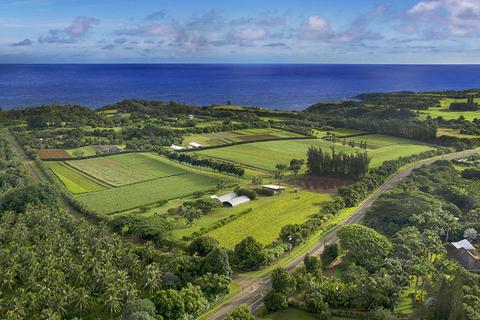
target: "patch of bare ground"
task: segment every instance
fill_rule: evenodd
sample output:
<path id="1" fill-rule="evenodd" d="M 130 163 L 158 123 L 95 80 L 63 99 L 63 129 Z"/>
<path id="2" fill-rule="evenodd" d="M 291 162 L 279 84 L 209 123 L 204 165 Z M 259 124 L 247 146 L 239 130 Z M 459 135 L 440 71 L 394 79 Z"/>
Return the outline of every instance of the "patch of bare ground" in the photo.
<path id="1" fill-rule="evenodd" d="M 339 188 L 348 185 L 352 183 L 353 181 L 347 178 L 333 177 L 324 177 L 316 176 L 307 175 L 291 178 L 285 182 L 292 186 L 308 190 L 313 192 L 324 193 L 335 195 L 337 194 Z"/>

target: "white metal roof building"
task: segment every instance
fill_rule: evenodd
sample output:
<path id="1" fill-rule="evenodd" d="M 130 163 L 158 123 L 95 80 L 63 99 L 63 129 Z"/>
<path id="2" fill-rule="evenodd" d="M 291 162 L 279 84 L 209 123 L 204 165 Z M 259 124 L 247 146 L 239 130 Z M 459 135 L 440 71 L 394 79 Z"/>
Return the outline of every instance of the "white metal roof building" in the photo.
<path id="1" fill-rule="evenodd" d="M 238 194 L 234 193 L 231 193 L 220 196 L 213 196 L 210 198 L 219 200 L 224 206 L 234 207 L 236 206 L 251 201 L 249 200 L 251 199 L 246 196 L 238 196 Z"/>
<path id="2" fill-rule="evenodd" d="M 185 148 L 174 144 L 173 143 L 170 147 L 171 149 L 176 150 L 182 150 Z"/>
<path id="3" fill-rule="evenodd" d="M 234 207 L 239 205 L 251 201 L 249 200 L 251 199 L 246 196 L 241 196 L 234 198 L 230 200 L 226 201 L 223 202 L 224 205 Z"/>
<path id="4" fill-rule="evenodd" d="M 265 185 L 262 185 L 263 188 L 272 190 L 277 191 L 281 191 L 285 190 L 285 187 L 277 185 L 269 184 Z"/>
<path id="5" fill-rule="evenodd" d="M 189 147 L 194 148 L 199 148 L 204 146 L 200 144 L 195 142 L 190 142 L 189 145 Z"/>

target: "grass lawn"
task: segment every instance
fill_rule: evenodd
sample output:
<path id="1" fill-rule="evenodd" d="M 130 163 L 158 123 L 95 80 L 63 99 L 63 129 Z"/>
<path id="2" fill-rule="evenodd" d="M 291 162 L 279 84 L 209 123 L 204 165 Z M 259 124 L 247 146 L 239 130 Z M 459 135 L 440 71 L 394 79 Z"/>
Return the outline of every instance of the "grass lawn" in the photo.
<path id="1" fill-rule="evenodd" d="M 171 176 L 111 189 L 76 196 L 78 200 L 85 204 L 88 208 L 102 214 L 107 214 L 130 209 L 164 200 L 172 199 L 189 195 L 196 191 L 205 191 L 215 189 L 218 180 L 211 177 L 194 173 L 182 174 L 184 175 Z"/>
<path id="2" fill-rule="evenodd" d="M 398 305 L 395 308 L 395 312 L 402 315 L 406 315 L 414 313 L 417 309 L 413 304 L 413 296 L 415 292 L 415 279 L 416 278 L 412 277 L 408 286 L 403 288 L 403 290 L 400 296 Z M 417 294 L 421 292 L 422 283 L 422 279 L 419 279 Z M 423 298 L 424 300 L 429 298 L 425 290 Z M 417 306 L 418 307 L 422 305 L 421 301 Z"/>
<path id="3" fill-rule="evenodd" d="M 103 186 L 87 177 L 79 172 L 59 162 L 46 162 L 47 165 L 57 177 L 65 186 L 69 191 L 75 194 L 105 190 L 107 187 Z"/>
<path id="4" fill-rule="evenodd" d="M 294 308 L 287 308 L 287 309 L 275 312 L 275 313 L 268 314 L 261 318 L 263 320 L 314 320 L 318 318 L 314 314 L 310 313 Z M 353 318 L 332 316 L 328 319 L 333 320 L 352 320 L 356 318 Z"/>
<path id="5" fill-rule="evenodd" d="M 269 244 L 278 237 L 281 228 L 285 225 L 289 224 L 302 223 L 311 215 L 319 212 L 321 204 L 332 199 L 330 195 L 302 191 L 297 193 L 288 191 L 279 195 L 270 197 L 264 197 L 239 206 L 234 208 L 227 208 L 217 209 L 220 211 L 226 211 L 231 214 L 237 213 L 252 207 L 253 211 L 227 224 L 208 233 L 211 236 L 215 238 L 224 246 L 228 248 L 233 249 L 236 244 L 248 236 L 253 236 L 256 240 L 265 245 Z"/>
<path id="6" fill-rule="evenodd" d="M 204 146 L 214 146 L 231 143 L 245 141 L 266 140 L 278 138 L 298 137 L 302 137 L 303 135 L 275 128 L 256 128 L 252 129 L 246 129 L 242 130 L 208 133 L 197 134 L 186 136 L 182 144 L 184 146 L 188 146 L 189 143 L 194 142 L 202 144 Z"/>
<path id="7" fill-rule="evenodd" d="M 427 110 L 418 110 L 421 114 L 420 118 L 423 119 L 429 114 L 432 118 L 441 117 L 447 120 L 458 119 L 461 115 L 467 120 L 471 121 L 476 118 L 480 118 L 480 111 L 453 111 L 449 110 L 449 107 L 452 102 L 466 102 L 466 99 L 455 99 L 445 98 L 440 101 L 441 105 L 440 107 L 431 107 Z M 480 99 L 476 98 L 475 101 L 476 103 L 480 103 Z"/>
<path id="8" fill-rule="evenodd" d="M 114 155 L 106 157 L 101 157 L 88 159 L 67 161 L 67 164 L 100 180 L 114 186 L 120 186 L 158 178 L 182 174 L 186 174 L 186 171 L 174 166 L 172 166 L 162 161 L 160 157 L 147 153 L 130 153 L 128 154 Z"/>
<path id="9" fill-rule="evenodd" d="M 82 146 L 84 147 L 79 147 L 65 150 L 72 156 L 76 156 L 76 154 L 80 153 L 82 154 L 77 156 L 92 156 L 96 155 L 96 150 L 94 146 Z"/>

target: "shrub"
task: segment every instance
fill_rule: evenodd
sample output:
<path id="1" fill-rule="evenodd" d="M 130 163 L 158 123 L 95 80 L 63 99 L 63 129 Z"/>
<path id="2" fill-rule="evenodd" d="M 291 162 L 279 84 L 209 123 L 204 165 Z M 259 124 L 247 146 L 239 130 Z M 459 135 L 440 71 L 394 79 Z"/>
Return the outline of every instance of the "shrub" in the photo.
<path id="1" fill-rule="evenodd" d="M 239 188 L 234 191 L 240 196 L 246 196 L 252 200 L 254 200 L 256 198 L 256 194 L 255 191 L 250 190 L 242 188 Z"/>
<path id="2" fill-rule="evenodd" d="M 287 308 L 288 304 L 288 302 L 287 297 L 283 294 L 274 290 L 273 290 L 267 294 L 264 299 L 264 304 L 268 311 L 276 311 L 281 310 Z"/>

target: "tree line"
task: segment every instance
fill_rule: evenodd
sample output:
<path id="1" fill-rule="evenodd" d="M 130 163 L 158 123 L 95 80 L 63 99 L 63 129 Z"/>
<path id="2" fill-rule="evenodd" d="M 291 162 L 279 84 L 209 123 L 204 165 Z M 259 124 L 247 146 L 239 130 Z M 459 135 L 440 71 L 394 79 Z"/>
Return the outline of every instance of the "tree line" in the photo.
<path id="1" fill-rule="evenodd" d="M 349 128 L 371 132 L 381 133 L 406 138 L 429 142 L 433 142 L 436 138 L 437 128 L 436 124 L 429 122 L 423 122 L 401 119 L 387 119 L 383 120 L 381 119 L 359 118 L 348 118 L 345 125 Z"/>
<path id="2" fill-rule="evenodd" d="M 326 175 L 343 176 L 353 178 L 357 178 L 361 177 L 367 173 L 369 165 L 371 159 L 366 152 L 358 152 L 349 154 L 343 151 L 337 152 L 332 148 L 331 152 L 325 152 L 319 147 L 310 146 L 307 152 L 307 166 L 310 174 L 319 176 Z"/>
<path id="3" fill-rule="evenodd" d="M 239 166 L 235 164 L 216 160 L 208 158 L 201 158 L 196 155 L 192 155 L 185 153 L 169 152 L 165 154 L 167 158 L 180 162 L 187 163 L 194 166 L 209 168 L 215 171 L 223 173 L 230 174 L 241 177 L 245 174 L 245 170 Z"/>

